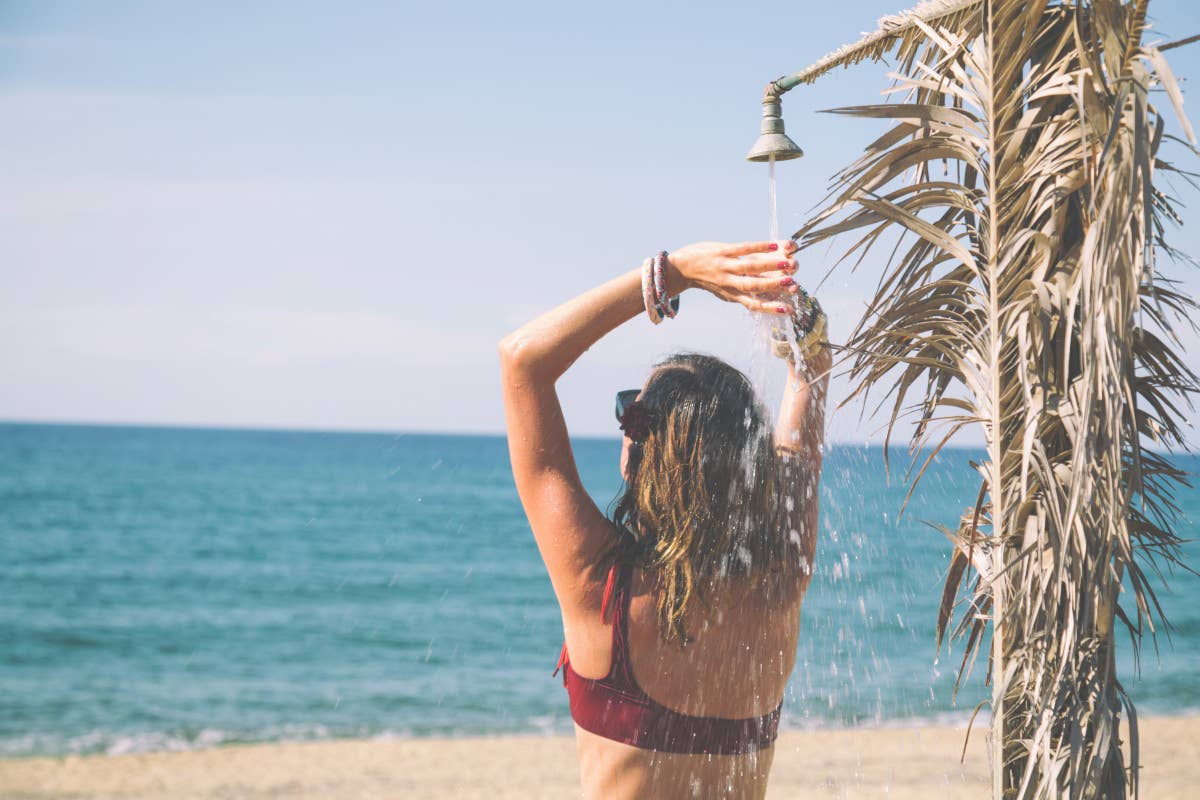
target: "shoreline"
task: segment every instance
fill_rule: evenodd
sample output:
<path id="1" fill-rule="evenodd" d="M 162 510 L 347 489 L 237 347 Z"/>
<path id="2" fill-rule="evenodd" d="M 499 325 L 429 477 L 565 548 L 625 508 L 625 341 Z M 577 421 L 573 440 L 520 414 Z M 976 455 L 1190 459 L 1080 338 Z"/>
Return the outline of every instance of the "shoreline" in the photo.
<path id="1" fill-rule="evenodd" d="M 371 734 L 331 735 L 319 724 L 312 727 L 322 729 L 321 733 L 258 739 L 221 738 L 209 735 L 224 733 L 217 729 L 201 729 L 193 741 L 169 734 L 151 734 L 167 745 L 146 747 L 135 745 L 127 749 L 54 752 L 0 752 L 0 763 L 41 759 L 55 760 L 162 755 L 244 747 L 322 744 L 342 742 L 438 742 L 514 740 L 549 740 L 572 737 L 570 728 L 556 724 L 515 730 L 414 733 L 406 729 L 386 730 Z M 850 734 L 875 731 L 904 733 L 913 730 L 966 730 L 970 713 L 949 712 L 920 717 L 902 717 L 870 720 L 845 724 L 811 718 L 800 725 L 785 717 L 779 728 L 780 737 L 814 734 Z M 1171 713 L 1155 711 L 1138 714 L 1139 721 L 1195 721 L 1200 726 L 1200 709 L 1187 707 Z M 988 726 L 980 715 L 975 721 L 971 737 Z M 572 723 L 568 717 L 563 722 L 568 726 Z M 136 738 L 142 734 L 130 734 Z"/>
<path id="2" fill-rule="evenodd" d="M 581 792 L 572 736 L 526 734 L 484 737 L 351 739 L 228 745 L 195 750 L 114 755 L 81 755 L 0 758 L 0 799 L 98 798 L 104 800 L 212 800 L 230 797 L 264 800 L 284 796 L 301 800 L 380 797 L 485 799 L 578 797 Z M 889 798 L 893 800 L 987 798 L 990 786 L 986 749 L 986 725 L 976 721 L 963 764 L 958 763 L 966 727 L 951 725 L 897 726 L 783 731 L 778 740 L 767 798 Z M 1200 780 L 1200 714 L 1141 718 L 1141 794 L 1161 800 L 1189 797 Z"/>

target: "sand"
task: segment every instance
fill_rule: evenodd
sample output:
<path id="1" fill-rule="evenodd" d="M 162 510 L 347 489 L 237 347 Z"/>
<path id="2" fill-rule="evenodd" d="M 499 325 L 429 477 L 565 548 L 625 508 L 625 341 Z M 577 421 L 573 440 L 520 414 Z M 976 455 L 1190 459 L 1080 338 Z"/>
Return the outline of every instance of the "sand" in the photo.
<path id="1" fill-rule="evenodd" d="M 187 752 L 106 756 L 0 759 L 0 799 L 68 798 L 207 800 L 228 799 L 364 800 L 371 798 L 537 799 L 579 797 L 578 776 L 572 737 L 511 736 L 486 738 L 335 741 L 234 746 Z M 989 788 L 983 730 L 974 731 L 964 765 L 958 764 L 964 732 L 951 726 L 802 732 L 788 732 L 780 736 L 768 797 L 773 798 L 887 798 L 891 800 L 988 798 Z M 1200 716 L 1148 718 L 1142 722 L 1142 797 L 1157 800 L 1198 797 L 1200 784 Z"/>

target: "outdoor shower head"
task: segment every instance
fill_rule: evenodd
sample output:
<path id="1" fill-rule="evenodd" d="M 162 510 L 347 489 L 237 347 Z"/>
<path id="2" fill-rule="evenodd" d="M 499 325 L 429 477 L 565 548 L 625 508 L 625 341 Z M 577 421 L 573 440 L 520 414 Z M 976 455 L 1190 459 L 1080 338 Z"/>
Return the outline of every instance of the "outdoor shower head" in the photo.
<path id="1" fill-rule="evenodd" d="M 781 115 L 781 101 L 778 88 L 774 82 L 767 86 L 763 101 L 763 114 L 759 137 L 746 156 L 747 160 L 754 162 L 768 162 L 773 154 L 775 162 L 803 157 L 803 150 L 785 134 L 784 122 Z"/>

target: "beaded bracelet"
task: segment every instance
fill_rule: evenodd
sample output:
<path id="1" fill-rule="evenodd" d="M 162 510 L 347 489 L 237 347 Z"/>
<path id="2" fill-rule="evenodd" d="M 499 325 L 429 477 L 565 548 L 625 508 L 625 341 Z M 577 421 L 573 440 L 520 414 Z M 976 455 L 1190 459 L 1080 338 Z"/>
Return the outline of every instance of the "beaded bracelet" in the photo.
<path id="1" fill-rule="evenodd" d="M 668 299 L 665 278 L 666 251 L 659 250 L 654 258 L 654 268 L 653 272 L 655 293 L 659 311 L 665 318 L 673 318 L 676 314 L 678 306 L 677 299 Z M 674 307 L 672 307 L 672 300 L 674 300 Z"/>
<path id="2" fill-rule="evenodd" d="M 678 296 L 668 298 L 665 280 L 666 251 L 660 251 L 654 256 L 643 261 L 641 278 L 642 286 L 642 296 L 647 315 L 653 324 L 659 324 L 665 318 L 672 318 L 676 316 L 680 304 Z"/>
<path id="3" fill-rule="evenodd" d="M 642 297 L 646 312 L 652 323 L 657 325 L 662 322 L 663 317 L 659 310 L 655 295 L 653 279 L 653 258 L 648 258 L 643 261 L 641 280 Z"/>
<path id="4" fill-rule="evenodd" d="M 668 252 L 659 250 L 654 258 L 654 269 L 653 273 L 655 293 L 659 311 L 662 316 L 669 318 L 675 318 L 679 308 L 679 296 L 668 297 L 665 278 L 665 266 Z"/>

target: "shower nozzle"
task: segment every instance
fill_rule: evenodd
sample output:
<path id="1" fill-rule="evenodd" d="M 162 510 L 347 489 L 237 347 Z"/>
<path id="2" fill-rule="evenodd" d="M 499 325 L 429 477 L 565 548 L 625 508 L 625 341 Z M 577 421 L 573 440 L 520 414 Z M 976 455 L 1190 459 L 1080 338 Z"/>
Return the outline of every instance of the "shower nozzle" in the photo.
<path id="1" fill-rule="evenodd" d="M 763 100 L 763 114 L 759 137 L 746 156 L 747 160 L 754 162 L 768 162 L 773 154 L 775 162 L 803 157 L 803 150 L 786 135 L 784 124 L 781 114 L 781 100 L 777 92 L 772 91 L 774 84 L 769 84 Z"/>

